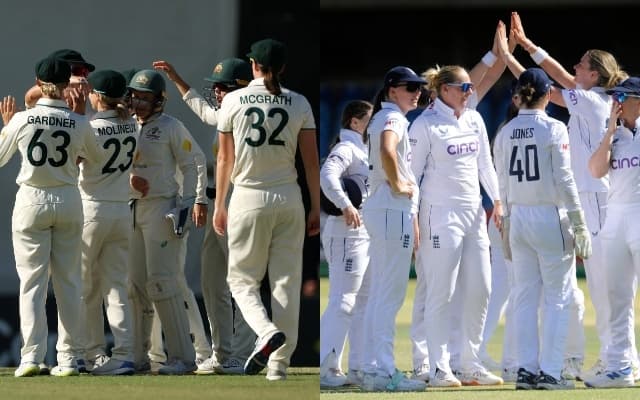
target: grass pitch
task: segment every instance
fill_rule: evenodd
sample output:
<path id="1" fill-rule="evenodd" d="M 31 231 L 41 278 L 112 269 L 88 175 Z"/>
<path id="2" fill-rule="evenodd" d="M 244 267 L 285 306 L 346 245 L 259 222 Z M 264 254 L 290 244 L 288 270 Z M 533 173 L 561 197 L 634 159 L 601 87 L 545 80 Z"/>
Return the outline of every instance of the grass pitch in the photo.
<path id="1" fill-rule="evenodd" d="M 635 400 L 640 399 L 640 383 L 635 388 L 615 389 L 586 389 L 582 383 L 578 382 L 575 390 L 561 391 L 515 391 L 514 384 L 486 387 L 468 387 L 445 389 L 427 387 L 426 392 L 414 393 L 364 393 L 355 388 L 347 388 L 335 391 L 321 391 L 320 398 L 328 400 L 349 400 L 380 399 L 407 400 L 411 399 L 450 400 L 480 400 L 484 399 L 495 400 L 525 400 L 529 399 L 560 400 L 600 400 L 604 399 L 627 400 Z M 415 287 L 415 280 L 410 280 L 405 301 L 396 319 L 395 353 L 397 368 L 406 372 L 411 371 L 412 367 L 411 346 L 409 332 L 411 320 L 411 310 Z M 585 295 L 585 311 L 584 320 L 586 341 L 585 358 L 585 368 L 589 368 L 597 360 L 599 344 L 595 328 L 595 314 L 584 279 L 579 279 L 579 285 Z M 489 354 L 497 361 L 501 360 L 504 322 L 500 322 L 488 347 Z M 327 278 L 322 278 L 321 283 L 321 315 L 327 305 L 329 282 Z M 343 369 L 347 370 L 346 358 L 347 350 L 343 359 Z M 636 333 L 640 327 L 640 320 L 636 319 Z M 636 310 L 640 302 L 636 299 Z"/>
<path id="2" fill-rule="evenodd" d="M 190 400 L 221 399 L 246 400 L 317 399 L 319 391 L 319 368 L 289 368 L 287 380 L 272 382 L 266 380 L 264 373 L 254 376 L 213 375 L 209 376 L 171 376 L 141 375 L 114 377 L 84 375 L 64 378 L 49 376 L 42 376 L 23 378 L 13 377 L 14 368 L 0 368 L 0 400 L 37 400 L 41 399 L 52 400 L 162 400 L 167 399 Z"/>

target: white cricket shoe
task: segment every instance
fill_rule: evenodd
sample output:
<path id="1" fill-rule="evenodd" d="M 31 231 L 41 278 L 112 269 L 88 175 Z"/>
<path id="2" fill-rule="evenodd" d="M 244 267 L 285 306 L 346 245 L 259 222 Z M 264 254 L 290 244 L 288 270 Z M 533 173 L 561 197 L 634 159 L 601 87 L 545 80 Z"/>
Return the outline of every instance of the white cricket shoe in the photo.
<path id="1" fill-rule="evenodd" d="M 353 369 L 349 369 L 347 374 L 346 377 L 346 384 L 349 385 L 363 386 L 363 381 L 364 375 L 362 371 L 360 370 Z"/>
<path id="2" fill-rule="evenodd" d="M 429 363 L 423 363 L 421 366 L 413 370 L 413 372 L 411 376 L 411 379 L 424 381 L 424 382 L 428 383 L 429 382 L 430 374 L 430 367 Z"/>
<path id="3" fill-rule="evenodd" d="M 213 357 L 208 358 L 197 365 L 197 369 L 193 372 L 198 375 L 211 375 L 219 372 L 221 368 L 221 364 L 220 364 L 215 356 L 211 356 Z"/>
<path id="4" fill-rule="evenodd" d="M 444 371 L 437 367 L 434 377 L 429 380 L 429 386 L 434 387 L 459 387 L 463 385 L 457 377 L 453 373 L 448 371 Z"/>
<path id="5" fill-rule="evenodd" d="M 321 364 L 320 369 L 320 388 L 333 388 L 343 386 L 346 384 L 346 377 L 339 369 L 332 367 L 338 364 L 336 355 L 335 350 L 332 350 L 325 358 Z"/>
<path id="6" fill-rule="evenodd" d="M 396 370 L 393 376 L 378 374 L 365 374 L 364 379 L 364 383 L 362 389 L 365 391 L 374 391 L 378 392 L 382 391 L 401 392 L 405 392 L 424 391 L 426 388 L 426 383 L 423 381 L 407 378 L 405 374 L 398 370 Z"/>
<path id="7" fill-rule="evenodd" d="M 163 375 L 182 375 L 189 374 L 197 369 L 194 361 L 188 362 L 182 361 L 184 360 L 174 359 L 158 369 L 158 374 Z"/>
<path id="8" fill-rule="evenodd" d="M 50 372 L 50 375 L 60 377 L 64 377 L 75 376 L 79 375 L 79 371 L 77 367 L 73 366 L 62 366 L 58 365 L 58 366 L 53 367 Z"/>
<path id="9" fill-rule="evenodd" d="M 94 368 L 91 373 L 95 375 L 131 375 L 135 373 L 135 364 L 131 361 L 125 361 L 110 359 L 108 361 Z"/>
<path id="10" fill-rule="evenodd" d="M 583 380 L 589 379 L 601 374 L 606 370 L 606 367 L 604 363 L 601 359 L 598 359 L 593 365 L 590 369 L 583 373 Z"/>
<path id="11" fill-rule="evenodd" d="M 466 372 L 459 372 L 456 376 L 463 386 L 475 386 L 498 385 L 502 385 L 504 382 L 502 378 L 490 372 L 485 369 L 477 369 L 477 370 Z"/>
<path id="12" fill-rule="evenodd" d="M 504 382 L 507 383 L 515 383 L 517 380 L 518 372 L 518 368 L 512 367 L 514 368 L 504 368 L 502 371 L 501 376 Z"/>
<path id="13" fill-rule="evenodd" d="M 542 370 L 537 378 L 536 389 L 541 390 L 565 390 L 574 389 L 574 382 L 573 382 L 562 377 L 559 380 L 550 375 L 545 374 Z"/>
<path id="14" fill-rule="evenodd" d="M 19 366 L 14 372 L 14 377 L 29 377 L 41 374 L 40 373 L 40 368 L 38 364 L 34 362 L 22 362 Z"/>
<path id="15" fill-rule="evenodd" d="M 275 381 L 286 380 L 287 376 L 287 375 L 286 371 L 282 371 L 278 369 L 276 369 L 268 368 L 266 376 L 266 379 L 270 381 Z"/>
<path id="16" fill-rule="evenodd" d="M 581 373 L 583 365 L 583 359 L 575 357 L 571 357 L 573 358 L 568 358 L 564 360 L 563 367 L 561 374 L 562 378 L 568 380 L 581 380 Z"/>
<path id="17" fill-rule="evenodd" d="M 480 360 L 485 369 L 489 371 L 498 371 L 501 369 L 501 365 L 490 357 L 489 355 L 485 355 L 480 357 Z"/>
<path id="18" fill-rule="evenodd" d="M 596 375 L 585 379 L 584 383 L 586 387 L 593 388 L 604 388 L 627 387 L 634 386 L 635 380 L 634 382 L 633 372 L 631 367 L 627 367 L 621 370 L 615 371 L 606 370 L 598 375 Z"/>
<path id="19" fill-rule="evenodd" d="M 244 366 L 244 372 L 248 375 L 253 375 L 257 374 L 264 369 L 269 359 L 269 357 L 274 351 L 283 346 L 286 340 L 285 334 L 281 331 L 277 331 L 269 337 L 258 341 L 257 342 L 253 352 L 247 360 Z"/>

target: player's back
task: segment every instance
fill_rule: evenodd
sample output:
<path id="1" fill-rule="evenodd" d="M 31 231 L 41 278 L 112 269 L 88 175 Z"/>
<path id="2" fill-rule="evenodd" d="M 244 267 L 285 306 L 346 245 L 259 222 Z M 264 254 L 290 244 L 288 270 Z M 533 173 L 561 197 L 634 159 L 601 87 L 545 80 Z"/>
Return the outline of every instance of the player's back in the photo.
<path id="1" fill-rule="evenodd" d="M 98 201 L 127 201 L 129 197 L 129 171 L 132 164 L 138 140 L 139 128 L 134 118 L 120 119 L 115 109 L 96 113 L 91 123 L 100 146 L 107 151 L 108 155 L 105 161 L 98 163 L 86 159 L 80 166 L 80 189 L 83 198 Z"/>
<path id="2" fill-rule="evenodd" d="M 568 154 L 569 148 L 566 129 L 561 122 L 550 117 L 543 111 L 521 110 L 518 116 L 505 125 L 499 132 L 495 150 L 496 156 L 496 163 L 502 163 L 501 168 L 507 183 L 507 195 L 509 204 L 530 205 L 560 205 L 561 202 L 557 187 L 560 177 L 570 174 L 570 169 L 559 160 L 555 148 Z"/>
<path id="3" fill-rule="evenodd" d="M 234 91 L 226 96 L 219 114 L 218 127 L 219 132 L 233 132 L 235 148 L 235 165 L 231 176 L 234 185 L 256 188 L 262 188 L 296 182 L 295 155 L 297 149 L 298 135 L 301 129 L 316 129 L 310 105 L 305 97 L 293 91 L 283 88 L 281 94 L 277 95 L 270 94 L 261 79 L 255 79 L 245 88 Z"/>
<path id="4" fill-rule="evenodd" d="M 67 107 L 65 102 L 60 100 L 40 99 L 35 107 L 15 115 L 8 126 L 11 130 L 17 129 L 16 138 L 18 149 L 22 157 L 22 162 L 19 174 L 16 180 L 18 184 L 24 184 L 35 187 L 52 187 L 77 184 L 78 174 L 77 158 L 85 155 L 83 150 L 86 142 L 85 135 L 91 134 L 90 126 L 85 116 L 73 112 Z"/>

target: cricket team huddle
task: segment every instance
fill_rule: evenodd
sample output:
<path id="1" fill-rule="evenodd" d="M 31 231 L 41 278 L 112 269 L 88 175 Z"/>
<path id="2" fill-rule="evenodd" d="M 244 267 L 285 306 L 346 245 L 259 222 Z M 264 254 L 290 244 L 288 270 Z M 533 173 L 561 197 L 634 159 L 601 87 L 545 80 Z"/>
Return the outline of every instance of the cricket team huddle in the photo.
<path id="1" fill-rule="evenodd" d="M 319 234 L 319 168 L 314 117 L 306 98 L 280 84 L 288 54 L 284 43 L 269 38 L 254 42 L 245 58 L 227 58 L 214 65 L 204 97 L 187 84 L 168 61 L 156 60 L 149 69 L 96 70 L 77 50 L 58 49 L 35 64 L 36 84 L 25 93 L 25 111 L 19 111 L 14 96 L 5 96 L 0 103 L 3 125 L 0 135 L 0 167 L 6 164 L 17 151 L 21 157 L 17 192 L 12 217 L 12 241 L 20 285 L 19 306 L 22 346 L 16 378 L 47 374 L 63 377 L 87 373 L 95 375 L 127 375 L 152 372 L 165 375 L 257 374 L 266 368 L 266 380 L 284 381 L 297 341 L 304 236 Z M 188 107 L 211 129 L 212 152 L 206 156 L 183 123 L 165 112 L 167 93 L 165 76 L 174 83 Z M 202 291 L 212 338 L 209 344 L 196 299 L 187 284 L 184 272 L 189 231 L 193 227 L 206 229 L 200 252 Z M 47 324 L 45 308 L 49 279 L 52 284 L 58 311 L 57 365 L 52 367 L 44 363 L 47 350 Z M 306 218 L 295 166 L 296 151 L 300 152 L 312 200 Z M 260 287 L 268 269 L 271 293 L 271 318 L 261 299 Z M 108 350 L 104 332 L 103 304 L 114 342 Z M 213 156 L 214 174 L 207 173 L 207 158 Z"/>
<path id="2" fill-rule="evenodd" d="M 591 388 L 630 387 L 640 378 L 640 364 L 635 343 L 634 299 L 640 266 L 640 232 L 632 216 L 640 210 L 640 141 L 635 141 L 640 122 L 640 77 L 629 76 L 607 50 L 588 49 L 570 73 L 543 49 L 526 36 L 519 14 L 513 11 L 509 28 L 499 20 L 491 49 L 470 72 L 457 64 L 431 68 L 420 75 L 404 65 L 389 70 L 373 103 L 355 99 L 344 107 L 339 137 L 321 168 L 322 208 L 328 215 L 321 237 L 329 269 L 329 302 L 321 319 L 320 386 L 326 390 L 354 384 L 364 391 L 423 391 L 428 387 L 448 387 L 514 384 L 517 390 L 541 389 L 554 390 L 574 389 L 576 379 Z M 413 370 L 410 376 L 397 369 L 394 357 L 395 319 L 405 297 L 413 255 L 417 278 L 410 331 Z M 508 68 L 514 78 L 508 115 L 490 144 L 485 125 L 475 107 Z M 594 306 L 599 347 L 598 358 L 593 366 L 585 366 L 584 296 L 576 280 L 576 257 L 583 259 L 590 296 Z M 505 321 L 501 361 L 491 359 L 486 348 L 503 314 Z M 566 108 L 570 116 L 567 125 L 545 113 L 550 102 Z M 513 54 L 519 45 L 538 66 L 525 69 Z M 481 185 L 493 205 L 486 213 L 482 204 Z M 348 361 L 341 360 L 349 337 Z"/>

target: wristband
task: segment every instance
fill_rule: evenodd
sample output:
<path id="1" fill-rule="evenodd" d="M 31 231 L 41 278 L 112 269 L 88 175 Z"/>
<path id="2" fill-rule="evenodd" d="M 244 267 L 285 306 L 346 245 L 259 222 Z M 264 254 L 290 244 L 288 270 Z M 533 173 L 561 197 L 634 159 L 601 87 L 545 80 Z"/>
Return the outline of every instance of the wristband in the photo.
<path id="1" fill-rule="evenodd" d="M 536 64 L 539 65 L 548 57 L 548 53 L 545 50 L 538 46 L 537 50 L 532 54 L 531 53 L 531 57 Z"/>
<path id="2" fill-rule="evenodd" d="M 481 60 L 484 64 L 490 68 L 494 65 L 497 59 L 497 58 L 493 53 L 492 51 L 488 51 L 482 58 Z"/>

